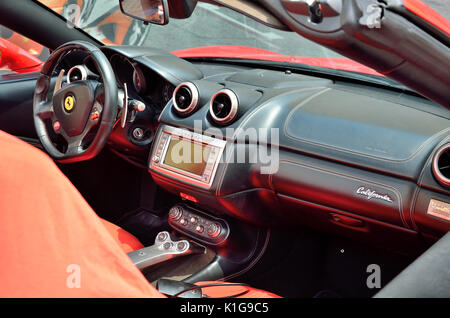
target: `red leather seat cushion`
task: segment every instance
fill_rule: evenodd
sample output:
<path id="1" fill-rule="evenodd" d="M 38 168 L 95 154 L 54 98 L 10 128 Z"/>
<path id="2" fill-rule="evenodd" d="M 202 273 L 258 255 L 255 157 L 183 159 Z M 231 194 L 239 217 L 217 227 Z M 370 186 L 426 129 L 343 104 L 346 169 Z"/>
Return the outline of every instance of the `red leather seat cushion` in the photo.
<path id="1" fill-rule="evenodd" d="M 140 241 L 134 236 L 120 227 L 108 221 L 101 219 L 104 226 L 114 239 L 121 247 L 124 252 L 127 253 L 140 249 L 144 247 Z"/>
<path id="2" fill-rule="evenodd" d="M 14 137 L 0 131 L 0 234 L 0 297 L 163 297 L 146 279 L 134 265 L 105 227 L 100 219 L 72 184 L 45 153 Z M 117 238 L 121 239 L 124 235 L 117 231 Z"/>

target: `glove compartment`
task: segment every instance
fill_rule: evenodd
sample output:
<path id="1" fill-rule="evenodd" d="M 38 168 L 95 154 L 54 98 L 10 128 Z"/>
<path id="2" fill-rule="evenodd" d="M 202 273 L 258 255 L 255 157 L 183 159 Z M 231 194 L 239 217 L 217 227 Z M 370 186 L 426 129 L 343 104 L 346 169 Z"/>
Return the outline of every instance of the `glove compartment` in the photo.
<path id="1" fill-rule="evenodd" d="M 400 192 L 395 188 L 389 185 L 354 175 L 349 174 L 343 171 L 336 171 L 293 161 L 281 161 L 279 170 L 272 178 L 272 186 L 277 193 L 310 202 L 345 211 L 397 225 L 402 226 L 404 225 L 401 214 L 401 209 L 402 201 Z"/>

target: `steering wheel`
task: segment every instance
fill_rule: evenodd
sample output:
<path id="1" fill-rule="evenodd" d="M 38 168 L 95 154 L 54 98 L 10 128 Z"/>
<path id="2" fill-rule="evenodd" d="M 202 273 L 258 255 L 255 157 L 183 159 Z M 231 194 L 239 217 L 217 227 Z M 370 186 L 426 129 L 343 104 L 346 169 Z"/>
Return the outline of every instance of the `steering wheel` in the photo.
<path id="1" fill-rule="evenodd" d="M 62 45 L 51 54 L 44 65 L 35 87 L 33 103 L 33 114 L 36 131 L 43 146 L 50 156 L 60 162 L 66 163 L 87 160 L 97 155 L 104 147 L 115 123 L 118 107 L 118 92 L 115 75 L 108 59 L 96 46 L 88 42 L 80 41 L 73 41 Z M 87 52 L 97 68 L 101 80 L 85 79 L 76 81 L 61 87 L 64 70 L 60 72 L 51 98 L 48 98 L 51 80 L 54 70 L 64 56 L 75 49 Z M 56 135 L 62 136 L 65 141 L 63 146 L 57 147 L 50 137 Z M 92 139 L 92 131 L 96 132 Z M 49 130 L 54 130 L 50 134 Z M 86 138 L 89 134 L 90 138 Z"/>

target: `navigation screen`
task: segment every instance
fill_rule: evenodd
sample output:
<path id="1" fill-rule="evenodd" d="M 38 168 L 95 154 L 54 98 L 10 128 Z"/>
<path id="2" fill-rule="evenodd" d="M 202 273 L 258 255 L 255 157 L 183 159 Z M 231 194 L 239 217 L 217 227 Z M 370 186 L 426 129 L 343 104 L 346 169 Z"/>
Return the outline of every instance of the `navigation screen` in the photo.
<path id="1" fill-rule="evenodd" d="M 204 158 L 208 158 L 211 148 L 188 140 L 182 139 L 177 139 L 171 138 L 166 153 L 164 160 L 164 164 L 185 171 L 201 176 L 207 163 Z"/>

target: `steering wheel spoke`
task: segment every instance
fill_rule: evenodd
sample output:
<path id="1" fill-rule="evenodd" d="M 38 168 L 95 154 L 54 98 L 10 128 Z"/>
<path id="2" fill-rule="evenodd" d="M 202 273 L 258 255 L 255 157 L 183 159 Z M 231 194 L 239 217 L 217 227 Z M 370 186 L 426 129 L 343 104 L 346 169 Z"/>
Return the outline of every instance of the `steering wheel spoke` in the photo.
<path id="1" fill-rule="evenodd" d="M 82 143 L 83 138 L 81 135 L 75 136 L 69 136 L 63 127 L 56 132 L 66 141 L 67 145 L 67 146 L 63 154 L 65 156 L 72 156 L 81 154 L 83 152 Z"/>
<path id="2" fill-rule="evenodd" d="M 36 115 L 40 117 L 43 120 L 51 118 L 55 117 L 54 116 L 53 106 L 51 101 L 48 101 L 44 100 L 42 101 L 36 105 Z"/>
<path id="3" fill-rule="evenodd" d="M 71 137 L 73 138 L 69 138 L 69 140 L 65 139 L 68 143 L 67 149 L 65 153 L 66 156 L 77 156 L 83 153 L 84 151 L 82 147 L 82 138 L 75 138 Z"/>

